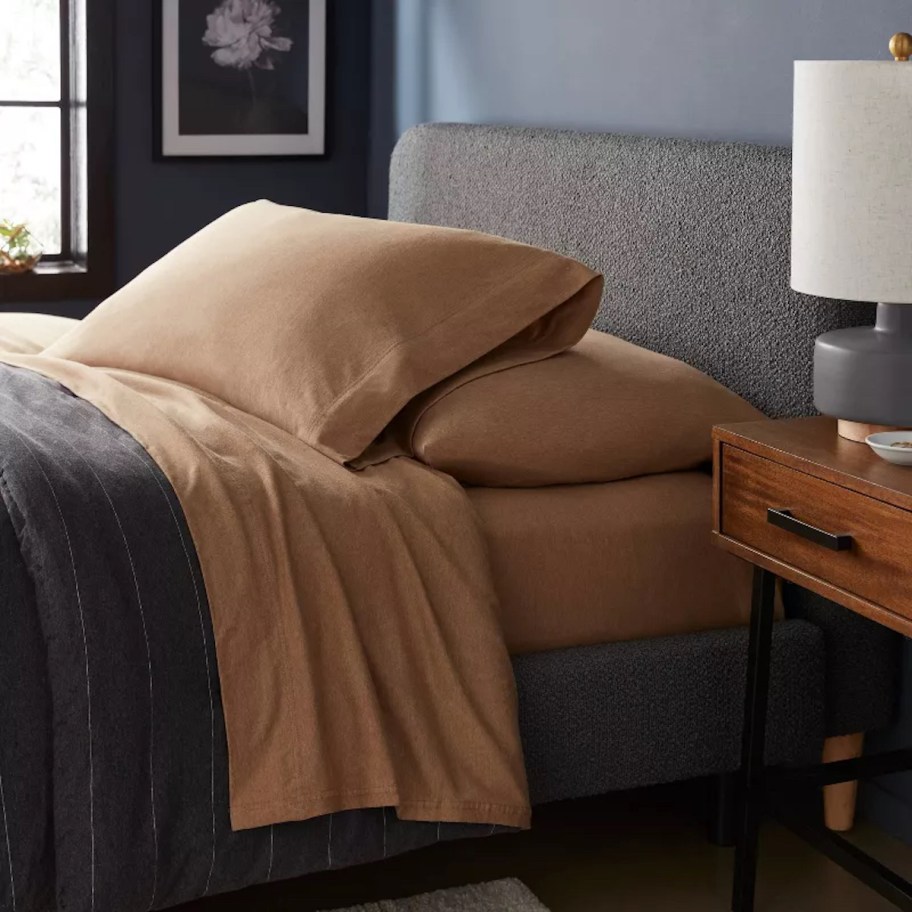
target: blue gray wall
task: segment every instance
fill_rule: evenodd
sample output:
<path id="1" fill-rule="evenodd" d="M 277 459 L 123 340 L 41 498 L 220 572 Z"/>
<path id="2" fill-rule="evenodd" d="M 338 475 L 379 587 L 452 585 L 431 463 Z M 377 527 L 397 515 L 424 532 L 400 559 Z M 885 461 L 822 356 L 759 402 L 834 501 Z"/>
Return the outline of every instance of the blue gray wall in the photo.
<path id="1" fill-rule="evenodd" d="M 792 63 L 796 59 L 886 58 L 888 38 L 898 30 L 912 30 L 912 6 L 904 0 L 606 0 L 397 0 L 397 132 L 422 121 L 456 121 L 528 125 L 781 144 L 791 142 Z M 912 843 L 912 773 L 883 780 L 865 791 L 863 806 L 869 816 Z M 912 686 L 907 685 L 896 729 L 871 741 L 877 746 L 912 743 Z M 912 648 L 906 648 L 905 680 L 912 683 Z"/>
<path id="2" fill-rule="evenodd" d="M 402 48 L 400 126 L 426 120 L 508 123 L 779 143 L 790 139 L 792 61 L 804 58 L 884 58 L 889 37 L 898 30 L 912 30 L 912 5 L 903 0 L 588 0 L 399 0 Z"/>

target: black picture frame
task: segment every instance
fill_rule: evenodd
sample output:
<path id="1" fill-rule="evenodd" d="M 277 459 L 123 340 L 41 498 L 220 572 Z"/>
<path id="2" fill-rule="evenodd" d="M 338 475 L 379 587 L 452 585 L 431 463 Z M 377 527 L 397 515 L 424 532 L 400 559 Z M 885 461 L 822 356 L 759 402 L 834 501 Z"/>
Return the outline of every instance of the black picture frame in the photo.
<path id="1" fill-rule="evenodd" d="M 155 0 L 153 65 L 154 155 L 155 161 L 225 160 L 238 159 L 271 160 L 327 157 L 327 0 L 238 0 Z M 249 24 L 237 18 L 244 9 L 251 10 L 265 26 L 253 38 L 267 37 L 255 64 L 251 65 L 249 59 L 220 65 L 214 60 L 217 51 L 231 59 L 238 47 L 245 49 L 244 41 L 231 45 L 231 39 L 250 34 Z M 257 96 L 257 79 L 265 83 L 262 98 Z M 187 28 L 188 21 L 198 26 L 198 50 L 196 33 Z M 302 130 L 301 109 L 306 112 L 306 128 Z M 228 21 L 213 23 L 211 16 Z"/>

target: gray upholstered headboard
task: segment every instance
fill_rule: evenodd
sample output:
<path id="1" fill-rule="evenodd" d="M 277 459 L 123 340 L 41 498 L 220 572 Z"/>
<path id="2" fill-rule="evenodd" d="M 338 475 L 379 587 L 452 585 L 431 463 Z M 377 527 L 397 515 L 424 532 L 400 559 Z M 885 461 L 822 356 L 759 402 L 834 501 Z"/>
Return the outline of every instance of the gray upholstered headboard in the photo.
<path id="1" fill-rule="evenodd" d="M 577 257 L 606 275 L 605 296 L 594 326 L 654 350 L 671 355 L 701 368 L 772 416 L 812 414 L 811 373 L 813 337 L 828 329 L 873 321 L 872 306 L 839 304 L 794 294 L 789 287 L 790 155 L 787 149 L 613 135 L 465 125 L 429 125 L 410 129 L 399 141 L 392 160 L 390 219 L 477 229 L 547 247 Z"/>

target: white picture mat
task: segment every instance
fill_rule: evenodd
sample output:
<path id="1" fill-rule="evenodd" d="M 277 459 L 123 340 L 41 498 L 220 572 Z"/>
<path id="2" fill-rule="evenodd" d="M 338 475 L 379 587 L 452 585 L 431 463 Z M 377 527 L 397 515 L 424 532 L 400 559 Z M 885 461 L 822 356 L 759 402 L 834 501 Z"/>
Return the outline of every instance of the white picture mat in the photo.
<path id="1" fill-rule="evenodd" d="M 202 156 L 319 155 L 325 152 L 326 9 L 326 0 L 309 0 L 308 129 L 307 134 L 243 134 L 188 136 L 180 134 L 179 107 L 179 0 L 160 0 L 162 4 L 162 113 L 162 155 L 167 156 Z"/>

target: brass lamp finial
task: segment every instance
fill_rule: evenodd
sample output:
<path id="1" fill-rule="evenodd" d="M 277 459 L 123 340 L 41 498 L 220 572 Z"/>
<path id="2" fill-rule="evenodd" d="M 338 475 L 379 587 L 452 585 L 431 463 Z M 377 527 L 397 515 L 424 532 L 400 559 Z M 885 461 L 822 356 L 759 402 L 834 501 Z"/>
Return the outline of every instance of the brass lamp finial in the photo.
<path id="1" fill-rule="evenodd" d="M 912 55 L 912 35 L 904 32 L 901 32 L 894 35 L 890 42 L 889 48 L 891 53 L 896 61 L 904 62 L 908 61 Z"/>

